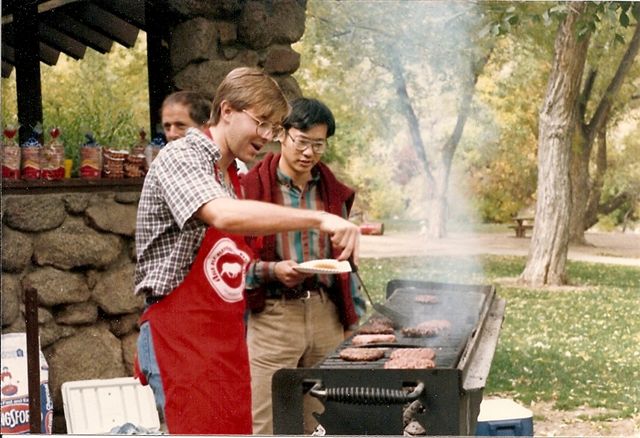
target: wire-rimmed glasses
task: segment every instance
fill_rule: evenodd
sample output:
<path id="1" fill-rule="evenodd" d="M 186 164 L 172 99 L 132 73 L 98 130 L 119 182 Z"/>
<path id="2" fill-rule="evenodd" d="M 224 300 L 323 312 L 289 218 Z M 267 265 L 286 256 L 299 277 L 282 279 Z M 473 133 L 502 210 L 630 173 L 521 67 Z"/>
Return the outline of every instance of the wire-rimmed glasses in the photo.
<path id="1" fill-rule="evenodd" d="M 256 133 L 259 137 L 267 138 L 271 141 L 275 141 L 279 138 L 282 133 L 284 128 L 280 125 L 267 121 L 263 121 L 259 119 L 246 110 L 241 111 L 247 115 L 256 122 Z"/>
<path id="2" fill-rule="evenodd" d="M 327 147 L 327 140 L 312 140 L 299 136 L 294 138 L 288 131 L 286 131 L 287 135 L 291 139 L 294 146 L 297 151 L 302 152 L 310 147 L 315 154 L 319 155 L 324 153 Z"/>

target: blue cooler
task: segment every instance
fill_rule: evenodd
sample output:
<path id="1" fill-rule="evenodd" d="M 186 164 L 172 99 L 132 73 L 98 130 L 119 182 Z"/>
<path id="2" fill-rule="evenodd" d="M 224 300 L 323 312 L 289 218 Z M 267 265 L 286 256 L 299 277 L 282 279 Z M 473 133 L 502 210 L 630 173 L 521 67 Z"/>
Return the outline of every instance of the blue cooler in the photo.
<path id="1" fill-rule="evenodd" d="M 510 399 L 488 399 L 481 402 L 476 432 L 476 436 L 533 436 L 533 427 L 532 414 L 531 410 L 525 408 Z"/>

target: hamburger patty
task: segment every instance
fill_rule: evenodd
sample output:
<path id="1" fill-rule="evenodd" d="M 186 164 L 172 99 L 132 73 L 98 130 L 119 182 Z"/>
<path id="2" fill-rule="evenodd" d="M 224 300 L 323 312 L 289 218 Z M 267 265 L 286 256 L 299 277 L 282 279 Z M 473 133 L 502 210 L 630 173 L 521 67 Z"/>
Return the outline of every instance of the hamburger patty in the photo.
<path id="1" fill-rule="evenodd" d="M 424 358 L 408 357 L 401 357 L 403 358 L 391 359 L 384 363 L 384 369 L 424 369 L 435 368 L 435 362 L 432 360 Z"/>
<path id="2" fill-rule="evenodd" d="M 427 359 L 432 360 L 435 358 L 436 354 L 434 350 L 430 348 L 398 348 L 391 353 L 389 357 L 391 360 L 396 359 L 410 358 L 421 359 Z"/>
<path id="3" fill-rule="evenodd" d="M 360 334 L 393 334 L 394 332 L 393 324 L 391 320 L 387 318 L 371 318 L 368 322 L 364 324 L 356 331 Z"/>
<path id="4" fill-rule="evenodd" d="M 384 349 L 378 348 L 346 348 L 340 351 L 339 355 L 342 360 L 349 361 L 374 361 L 380 359 L 384 356 Z"/>
<path id="5" fill-rule="evenodd" d="M 421 323 L 414 327 L 408 327 L 402 329 L 402 334 L 407 337 L 428 337 L 435 336 L 451 327 L 451 323 L 446 320 L 429 320 Z"/>
<path id="6" fill-rule="evenodd" d="M 392 334 L 360 334 L 362 335 L 357 335 L 352 338 L 352 345 L 363 345 L 379 343 L 392 343 L 396 341 L 396 336 Z"/>

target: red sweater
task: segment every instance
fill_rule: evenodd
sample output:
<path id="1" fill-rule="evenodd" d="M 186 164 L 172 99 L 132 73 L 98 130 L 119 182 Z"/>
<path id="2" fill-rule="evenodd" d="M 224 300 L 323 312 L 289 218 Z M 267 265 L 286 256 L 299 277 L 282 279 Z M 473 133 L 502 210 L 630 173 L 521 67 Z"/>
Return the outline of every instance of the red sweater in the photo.
<path id="1" fill-rule="evenodd" d="M 276 178 L 280 154 L 269 153 L 246 174 L 242 176 L 241 184 L 244 191 L 244 198 L 269 202 L 273 202 L 276 194 L 280 189 Z M 314 167 L 313 171 L 318 171 L 320 175 L 319 194 L 325 206 L 327 212 L 341 216 L 344 204 L 348 215 L 354 202 L 355 193 L 352 189 L 340 182 L 326 165 L 320 162 Z M 346 329 L 358 321 L 351 294 L 350 273 L 336 275 L 336 280 L 330 294 L 339 309 L 341 321 Z M 248 239 L 252 248 L 261 260 L 268 261 L 277 260 L 275 235 L 258 238 Z M 334 258 L 338 255 L 334 250 Z"/>

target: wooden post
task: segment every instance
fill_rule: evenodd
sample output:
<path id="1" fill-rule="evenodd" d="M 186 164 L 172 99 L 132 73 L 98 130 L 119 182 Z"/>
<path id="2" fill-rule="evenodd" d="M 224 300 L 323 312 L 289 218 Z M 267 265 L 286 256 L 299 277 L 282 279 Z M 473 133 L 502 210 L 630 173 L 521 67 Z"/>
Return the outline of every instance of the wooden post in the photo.
<path id="1" fill-rule="evenodd" d="M 145 18 L 147 25 L 147 56 L 149 103 L 150 119 L 150 132 L 149 139 L 151 140 L 155 135 L 163 132 L 161 128 L 157 129 L 161 124 L 160 111 L 164 98 L 173 91 L 170 55 L 170 24 L 162 18 L 165 16 L 165 12 L 159 12 L 157 6 L 147 0 L 145 3 Z"/>
<path id="2" fill-rule="evenodd" d="M 38 25 L 38 16 L 37 1 L 25 1 L 15 9 L 13 26 L 15 33 L 15 59 L 18 121 L 20 125 L 19 134 L 19 144 L 25 142 L 30 136 L 33 128 L 38 122 L 42 123 L 43 119 L 39 52 Z"/>
<path id="3" fill-rule="evenodd" d="M 38 305 L 37 290 L 31 286 L 27 286 L 25 290 L 26 330 L 27 348 L 28 380 L 29 406 L 30 434 L 41 434 L 41 404 L 40 381 L 40 362 L 39 339 L 38 314 Z"/>

